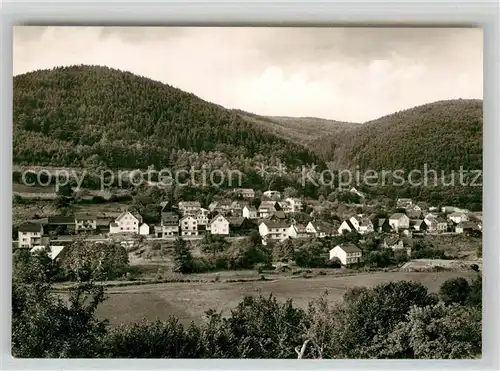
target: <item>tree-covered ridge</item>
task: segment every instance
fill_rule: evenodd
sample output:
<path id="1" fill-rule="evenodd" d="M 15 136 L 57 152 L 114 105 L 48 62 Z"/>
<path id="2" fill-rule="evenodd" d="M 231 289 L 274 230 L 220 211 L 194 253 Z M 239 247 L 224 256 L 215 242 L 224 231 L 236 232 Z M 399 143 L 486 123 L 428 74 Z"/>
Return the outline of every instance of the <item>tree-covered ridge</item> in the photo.
<path id="1" fill-rule="evenodd" d="M 362 124 L 337 121 L 312 117 L 298 117 L 276 116 L 261 116 L 239 110 L 234 110 L 241 117 L 247 121 L 254 123 L 279 136 L 297 143 L 308 145 L 321 138 L 328 135 L 341 135 L 343 132 L 353 130 L 359 127 Z"/>
<path id="2" fill-rule="evenodd" d="M 288 164 L 318 163 L 317 156 L 302 146 L 295 144 L 245 120 L 236 113 L 165 84 L 130 73 L 104 67 L 82 65 L 30 72 L 14 78 L 13 120 L 14 124 L 14 163 L 71 166 L 84 166 L 91 162 L 115 168 L 127 168 L 168 165 L 172 149 L 183 149 L 195 152 L 219 151 L 234 156 L 253 157 L 256 153 L 280 158 Z"/>
<path id="3" fill-rule="evenodd" d="M 319 139 L 314 144 L 314 148 L 325 158 L 339 168 L 353 167 L 359 165 L 361 169 L 408 169 L 421 168 L 425 163 L 430 168 L 437 170 L 459 170 L 461 165 L 466 169 L 482 169 L 482 148 L 483 112 L 481 100 L 466 100 L 458 99 L 431 103 L 395 113 L 364 124 L 355 130 Z"/>

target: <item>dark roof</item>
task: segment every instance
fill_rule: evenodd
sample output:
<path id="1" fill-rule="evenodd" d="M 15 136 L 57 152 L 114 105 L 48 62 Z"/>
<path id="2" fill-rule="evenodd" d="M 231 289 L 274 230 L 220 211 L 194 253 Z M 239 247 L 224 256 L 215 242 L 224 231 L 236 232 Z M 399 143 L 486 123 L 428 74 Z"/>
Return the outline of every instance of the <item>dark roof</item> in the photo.
<path id="1" fill-rule="evenodd" d="M 229 218 L 229 222 L 231 226 L 238 227 L 242 225 L 246 218 L 242 217 L 231 217 L 233 218 Z"/>
<path id="2" fill-rule="evenodd" d="M 246 206 L 249 211 L 256 211 L 258 210 L 254 207 L 256 206 L 247 205 Z"/>
<path id="3" fill-rule="evenodd" d="M 362 250 L 353 244 L 340 244 L 342 245 L 337 245 L 343 250 L 348 253 L 361 252 L 362 252 Z"/>
<path id="4" fill-rule="evenodd" d="M 278 211 L 274 212 L 272 216 L 274 216 L 280 219 L 285 219 L 286 217 L 285 213 L 284 212 L 280 210 L 281 211 Z"/>
<path id="5" fill-rule="evenodd" d="M 381 227 L 387 222 L 387 219 L 385 218 L 379 218 L 378 221 L 378 226 Z"/>
<path id="6" fill-rule="evenodd" d="M 269 228 L 288 228 L 289 226 L 288 224 L 281 222 L 277 222 L 266 220 L 265 220 L 261 222 L 263 223 Z"/>
<path id="7" fill-rule="evenodd" d="M 295 225 L 295 229 L 296 229 L 298 233 L 306 233 L 307 231 L 305 226 L 301 224 L 297 224 Z"/>
<path id="8" fill-rule="evenodd" d="M 346 221 L 345 219 L 345 221 L 350 229 L 352 230 L 350 231 L 355 230 L 356 230 L 354 226 L 351 221 L 347 219 Z"/>
<path id="9" fill-rule="evenodd" d="M 95 215 L 90 214 L 86 213 L 79 213 L 75 214 L 75 220 L 97 220 L 97 216 Z"/>
<path id="10" fill-rule="evenodd" d="M 461 222 L 456 226 L 464 229 L 468 229 L 479 230 L 479 226 L 475 223 L 470 221 L 464 221 L 462 222 Z"/>
<path id="11" fill-rule="evenodd" d="M 75 217 L 73 216 L 66 216 L 58 215 L 60 216 L 56 216 L 48 217 L 48 224 L 54 225 L 65 224 L 75 224 Z"/>
<path id="12" fill-rule="evenodd" d="M 43 229 L 41 225 L 39 224 L 27 223 L 23 223 L 25 224 L 20 225 L 18 230 L 21 232 L 42 232 Z"/>

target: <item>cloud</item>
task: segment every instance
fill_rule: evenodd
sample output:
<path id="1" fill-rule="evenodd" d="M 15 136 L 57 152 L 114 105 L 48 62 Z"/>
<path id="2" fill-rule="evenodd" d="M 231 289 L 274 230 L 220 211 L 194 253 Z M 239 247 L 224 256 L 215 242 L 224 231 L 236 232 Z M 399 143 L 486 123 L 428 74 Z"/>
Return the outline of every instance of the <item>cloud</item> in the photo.
<path id="1" fill-rule="evenodd" d="M 413 29 L 353 28 L 208 28 L 38 27 L 20 26 L 14 28 L 13 75 L 56 66 L 79 64 L 103 65 L 124 70 L 164 82 L 229 108 L 237 108 L 265 115 L 314 116 L 348 121 L 363 122 L 395 111 L 438 100 L 457 98 L 482 98 L 482 33 L 480 29 L 418 28 Z"/>

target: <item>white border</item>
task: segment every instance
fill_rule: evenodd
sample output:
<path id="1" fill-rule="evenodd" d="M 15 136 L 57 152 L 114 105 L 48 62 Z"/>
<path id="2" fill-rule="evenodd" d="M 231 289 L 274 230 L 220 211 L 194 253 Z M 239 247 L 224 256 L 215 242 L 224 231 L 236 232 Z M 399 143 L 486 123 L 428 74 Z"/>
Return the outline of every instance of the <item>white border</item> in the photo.
<path id="1" fill-rule="evenodd" d="M 9 175 L 1 184 L 1 235 L 4 242 L 0 250 L 1 298 L 1 369 L 9 370 L 22 369 L 78 369 L 137 370 L 170 368 L 181 369 L 222 369 L 226 370 L 247 369 L 420 369 L 499 369 L 499 270 L 500 265 L 498 240 L 500 213 L 500 175 L 498 163 L 500 143 L 499 116 L 499 10 L 497 1 L 448 1 L 430 2 L 388 1 L 384 2 L 364 1 L 324 2 L 318 3 L 274 1 L 270 2 L 255 1 L 251 3 L 187 1 L 121 2 L 116 1 L 102 2 L 53 1 L 53 3 L 18 1 L 2 3 L 1 12 L 1 103 L 2 127 L 0 163 L 4 174 Z M 35 359 L 19 360 L 11 358 L 10 347 L 11 239 L 12 207 L 11 203 L 12 129 L 12 25 L 28 24 L 142 25 L 272 25 L 281 26 L 320 25 L 325 26 L 344 25 L 449 25 L 478 26 L 483 28 L 484 34 L 484 204 L 483 267 L 485 279 L 483 295 L 483 359 L 475 361 L 416 361 L 304 360 L 122 360 L 39 360 Z"/>

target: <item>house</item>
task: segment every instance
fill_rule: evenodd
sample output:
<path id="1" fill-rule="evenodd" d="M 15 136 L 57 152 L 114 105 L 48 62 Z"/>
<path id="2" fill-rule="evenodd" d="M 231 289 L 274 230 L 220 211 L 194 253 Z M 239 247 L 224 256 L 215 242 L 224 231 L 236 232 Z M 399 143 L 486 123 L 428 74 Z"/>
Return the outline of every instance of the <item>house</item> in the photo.
<path id="1" fill-rule="evenodd" d="M 43 226 L 39 224 L 29 223 L 25 223 L 20 225 L 18 229 L 18 248 L 31 248 L 35 246 L 39 246 L 43 244 L 44 241 L 42 239 L 44 232 Z"/>
<path id="2" fill-rule="evenodd" d="M 233 216 L 242 216 L 243 210 L 244 207 L 249 205 L 250 204 L 246 201 L 242 201 L 238 200 L 237 201 L 233 201 L 230 206 L 230 211 Z"/>
<path id="3" fill-rule="evenodd" d="M 288 202 L 284 201 L 280 201 L 282 202 L 278 202 L 278 204 L 283 212 L 288 214 L 289 213 L 293 212 L 292 209 L 291 205 Z"/>
<path id="4" fill-rule="evenodd" d="M 288 237 L 293 238 L 307 238 L 310 236 L 309 235 L 305 226 L 300 224 L 292 224 L 288 229 Z"/>
<path id="5" fill-rule="evenodd" d="M 441 208 L 441 212 L 444 213 L 448 214 L 450 213 L 459 212 L 460 210 L 461 209 L 453 206 L 444 206 L 442 207 Z"/>
<path id="6" fill-rule="evenodd" d="M 453 223 L 458 224 L 462 222 L 465 222 L 469 220 L 469 218 L 467 214 L 462 212 L 453 212 L 453 213 L 447 215 L 448 220 L 451 220 Z"/>
<path id="7" fill-rule="evenodd" d="M 414 219 L 410 220 L 410 222 L 411 225 L 416 232 L 423 232 L 427 230 L 427 225 L 424 220 L 420 219 Z"/>
<path id="8" fill-rule="evenodd" d="M 408 229 L 410 226 L 410 220 L 407 215 L 406 215 L 402 213 L 395 213 L 390 216 L 389 221 L 389 225 L 396 231 L 397 231 L 401 229 Z"/>
<path id="9" fill-rule="evenodd" d="M 263 196 L 264 196 L 271 199 L 280 199 L 281 197 L 281 193 L 278 191 L 266 190 L 268 191 L 263 192 Z"/>
<path id="10" fill-rule="evenodd" d="M 398 198 L 396 202 L 396 204 L 397 208 L 401 208 L 406 209 L 410 208 L 413 204 L 413 203 L 412 199 L 408 198 Z"/>
<path id="11" fill-rule="evenodd" d="M 354 227 L 357 232 L 361 234 L 369 233 L 374 231 L 373 225 L 369 218 L 367 218 L 363 216 L 354 216 L 349 219 L 349 220 Z"/>
<path id="12" fill-rule="evenodd" d="M 150 234 L 150 228 L 148 224 L 144 223 L 142 223 L 139 228 L 139 234 L 142 235 L 146 236 Z"/>
<path id="13" fill-rule="evenodd" d="M 428 215 L 424 220 L 424 221 L 427 225 L 427 231 L 431 233 L 444 232 L 446 232 L 448 228 L 448 223 L 444 218 L 437 216 L 432 215 Z"/>
<path id="14" fill-rule="evenodd" d="M 200 208 L 200 209 L 196 215 L 195 216 L 198 226 L 205 226 L 209 223 L 209 219 L 208 217 L 209 211 L 208 209 Z"/>
<path id="15" fill-rule="evenodd" d="M 279 210 L 272 213 L 267 219 L 274 221 L 286 220 L 286 215 L 283 210 Z"/>
<path id="16" fill-rule="evenodd" d="M 412 207 L 405 210 L 405 214 L 411 219 L 420 219 L 422 216 L 422 211 L 420 210 L 415 209 L 415 207 L 420 208 L 416 205 L 413 205 Z"/>
<path id="17" fill-rule="evenodd" d="M 75 216 L 64 216 L 61 215 L 57 216 L 47 217 L 46 229 L 47 233 L 54 231 L 60 234 L 66 234 L 75 230 Z"/>
<path id="18" fill-rule="evenodd" d="M 255 197 L 255 192 L 253 189 L 249 188 L 238 188 L 233 190 L 233 192 L 238 196 L 246 199 L 250 199 Z"/>
<path id="19" fill-rule="evenodd" d="M 201 207 L 201 206 L 200 202 L 196 201 L 182 201 L 178 203 L 178 208 L 180 213 L 185 216 L 186 215 L 194 215 L 198 212 Z"/>
<path id="20" fill-rule="evenodd" d="M 280 206 L 274 201 L 262 201 L 260 205 L 258 211 L 258 217 L 261 218 L 265 218 L 269 217 L 273 213 L 277 211 L 277 206 Z"/>
<path id="21" fill-rule="evenodd" d="M 258 214 L 257 209 L 253 206 L 245 206 L 242 211 L 242 216 L 249 219 L 256 219 L 258 218 Z"/>
<path id="22" fill-rule="evenodd" d="M 344 220 L 338 229 L 338 234 L 342 235 L 345 232 L 354 232 L 358 231 L 356 229 L 353 225 L 350 220 Z"/>
<path id="23" fill-rule="evenodd" d="M 225 200 L 215 201 L 211 203 L 208 207 L 209 208 L 210 212 L 227 215 L 231 212 L 232 203 L 230 200 L 226 199 Z"/>
<path id="24" fill-rule="evenodd" d="M 83 213 L 79 213 L 75 214 L 75 231 L 78 232 L 88 231 L 92 231 L 97 229 L 97 216 L 91 214 Z"/>
<path id="25" fill-rule="evenodd" d="M 48 256 L 51 260 L 55 261 L 59 255 L 60 257 L 60 253 L 64 250 L 65 246 L 61 245 L 55 246 L 56 245 L 51 245 L 47 248 L 50 249 L 47 251 L 48 255 Z M 31 253 L 35 253 L 41 251 L 42 251 L 48 247 L 40 245 L 33 247 L 30 251 Z"/>
<path id="26" fill-rule="evenodd" d="M 462 234 L 463 233 L 469 233 L 475 231 L 479 231 L 481 230 L 479 226 L 475 223 L 470 221 L 463 221 L 459 223 L 458 223 L 455 229 L 455 232 L 458 233 Z"/>
<path id="27" fill-rule="evenodd" d="M 386 233 L 391 231 L 391 227 L 389 223 L 389 219 L 387 218 L 379 218 L 378 221 L 377 227 L 377 231 L 380 233 Z"/>
<path id="28" fill-rule="evenodd" d="M 288 236 L 287 232 L 289 227 L 289 225 L 283 222 L 275 222 L 266 220 L 259 223 L 259 232 L 265 244 L 267 239 L 268 240 L 281 241 L 285 240 Z"/>
<path id="29" fill-rule="evenodd" d="M 338 258 L 343 265 L 347 265 L 354 264 L 361 262 L 362 256 L 362 250 L 350 242 L 349 244 L 341 244 L 336 246 L 330 250 L 329 255 L 331 261 L 334 257 Z"/>
<path id="30" fill-rule="evenodd" d="M 249 219 L 244 217 L 228 217 L 230 232 L 233 232 L 237 234 L 243 234 L 255 229 L 256 225 Z"/>
<path id="31" fill-rule="evenodd" d="M 313 222 L 309 222 L 306 226 L 306 232 L 320 238 L 333 236 L 337 234 L 337 232 L 339 225 L 330 224 L 325 222 L 320 221 L 317 221 Z"/>
<path id="32" fill-rule="evenodd" d="M 178 215 L 172 212 L 163 212 L 161 222 L 161 238 L 175 237 L 179 235 L 179 219 Z"/>
<path id="33" fill-rule="evenodd" d="M 363 193 L 357 190 L 356 188 L 352 187 L 350 190 L 350 192 L 357 195 L 361 198 L 363 199 L 366 198 L 366 195 Z"/>
<path id="34" fill-rule="evenodd" d="M 139 234 L 139 229 L 142 224 L 142 217 L 138 214 L 134 214 L 128 211 L 123 211 L 115 220 L 115 221 L 110 224 L 110 234 L 123 233 L 134 233 Z"/>
<path id="35" fill-rule="evenodd" d="M 301 212 L 303 208 L 302 200 L 298 198 L 286 198 L 285 200 L 288 204 L 290 208 L 291 212 L 295 213 L 297 212 Z"/>
<path id="36" fill-rule="evenodd" d="M 222 215 L 216 215 L 209 223 L 208 229 L 209 229 L 211 234 L 224 235 L 229 235 L 229 221 Z"/>
<path id="37" fill-rule="evenodd" d="M 401 239 L 397 236 L 389 236 L 384 239 L 383 246 L 385 248 L 389 248 L 393 250 L 404 249 L 404 243 L 402 239 Z"/>
<path id="38" fill-rule="evenodd" d="M 190 215 L 187 215 L 180 219 L 180 224 L 181 236 L 197 236 L 198 234 L 198 228 L 197 221 L 194 217 Z"/>

